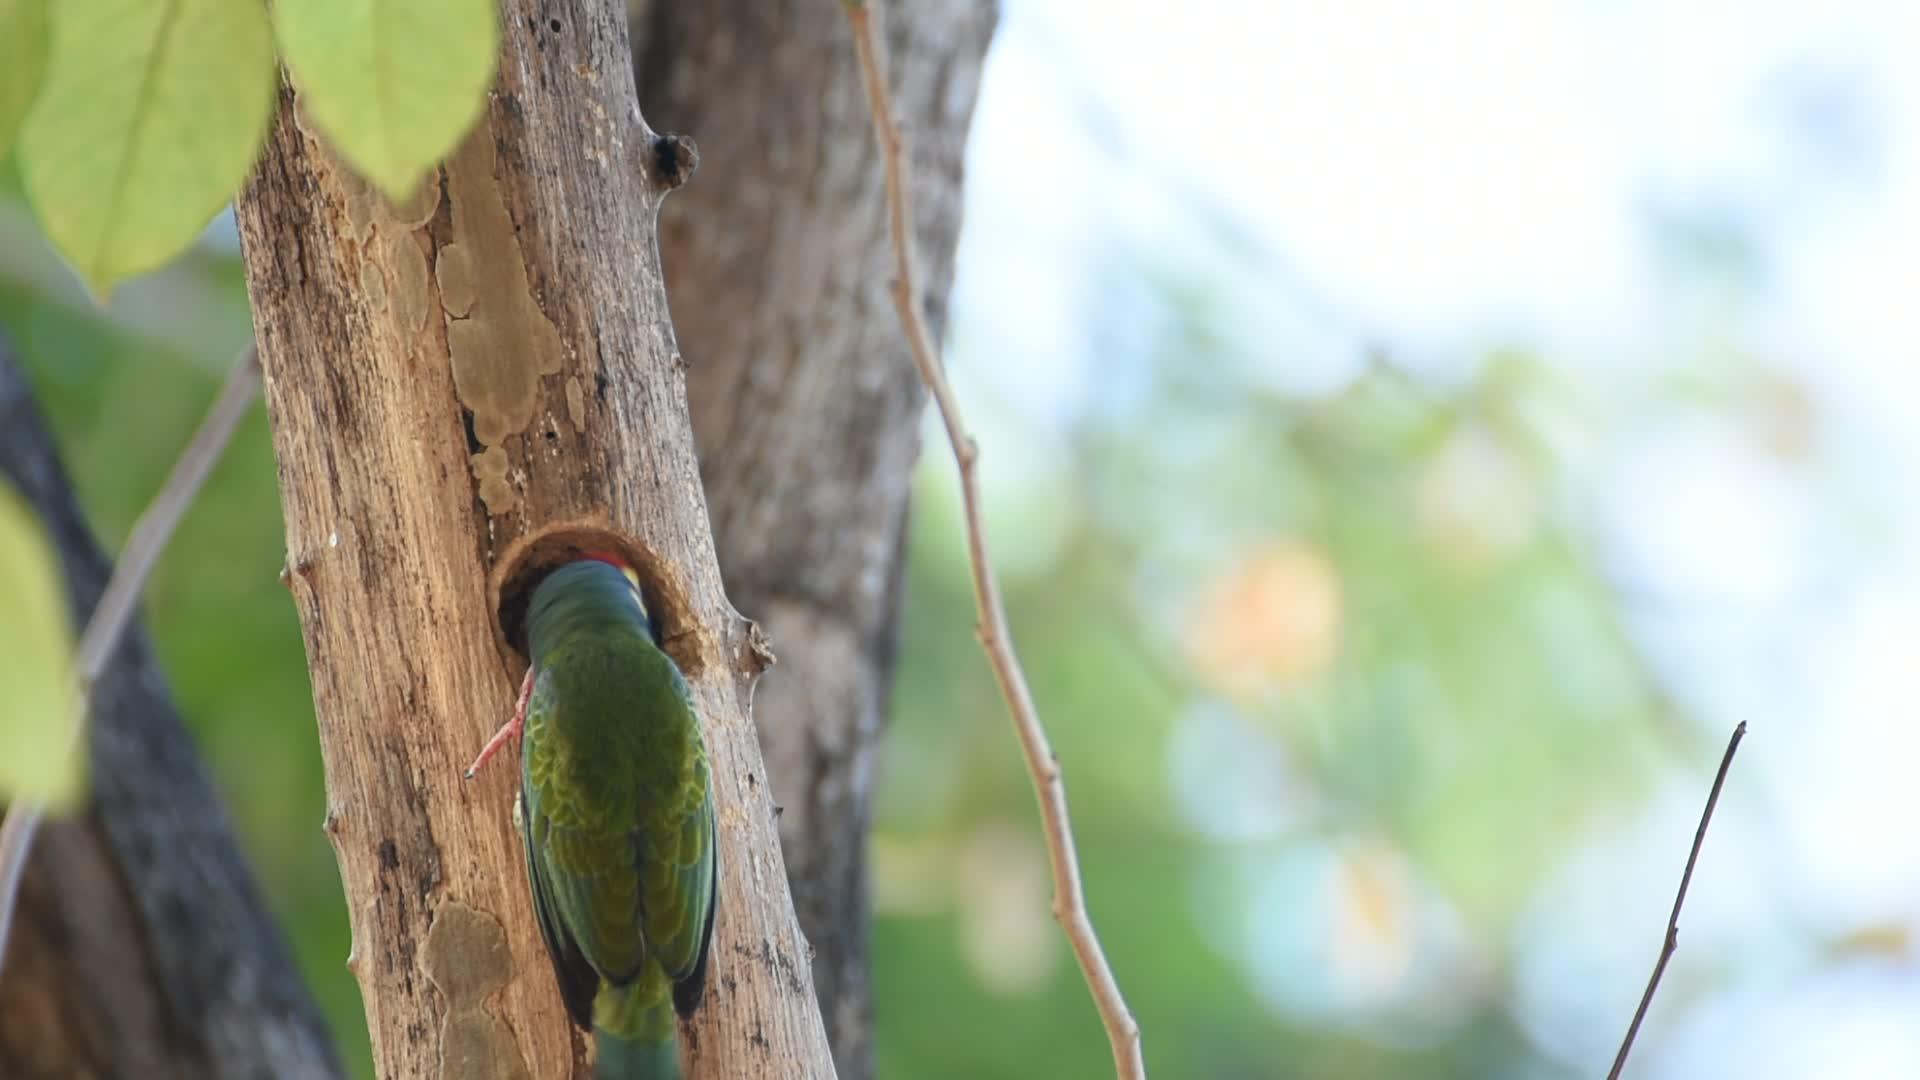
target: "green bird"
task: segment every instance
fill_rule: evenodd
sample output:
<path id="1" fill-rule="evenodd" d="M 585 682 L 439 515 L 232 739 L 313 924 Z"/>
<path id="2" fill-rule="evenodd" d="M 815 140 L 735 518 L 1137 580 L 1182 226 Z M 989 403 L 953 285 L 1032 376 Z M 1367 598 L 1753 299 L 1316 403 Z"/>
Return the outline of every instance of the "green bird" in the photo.
<path id="1" fill-rule="evenodd" d="M 617 555 L 584 551 L 579 559 L 552 572 L 535 590 L 528 613 L 530 664 L 513 718 L 492 738 L 466 774 L 470 777 L 513 737 L 522 739 L 522 787 L 517 808 L 535 912 L 567 1008 L 576 1023 L 595 1032 L 599 1080 L 664 1080 L 681 1076 L 673 1016 L 690 1017 L 702 998 L 717 897 L 717 853 L 709 763 L 692 697 L 681 671 L 661 647 L 633 568 Z"/>

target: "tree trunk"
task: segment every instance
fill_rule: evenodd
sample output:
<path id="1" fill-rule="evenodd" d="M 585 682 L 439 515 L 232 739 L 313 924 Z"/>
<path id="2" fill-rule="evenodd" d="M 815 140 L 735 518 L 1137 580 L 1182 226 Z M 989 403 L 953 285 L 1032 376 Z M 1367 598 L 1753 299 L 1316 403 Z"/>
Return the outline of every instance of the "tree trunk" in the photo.
<path id="1" fill-rule="evenodd" d="M 738 607 L 767 625 L 782 660 L 757 691 L 756 713 L 800 925 L 814 949 L 816 987 L 841 1078 L 862 1080 L 872 1074 L 866 853 L 874 759 L 890 684 L 902 579 L 904 526 L 924 395 L 886 291 L 891 273 L 881 170 L 846 19 L 837 3 L 814 0 L 716 0 L 699 4 L 655 2 L 635 6 L 634 44 L 641 101 L 659 123 L 700 137 L 702 173 L 662 211 L 661 242 L 678 337 L 687 356 L 694 427 L 722 571 Z M 889 10 L 888 39 L 896 106 L 910 127 L 918 239 L 936 328 L 944 313 L 960 219 L 962 151 L 996 7 L 992 0 L 923 0 Z"/>
<path id="2" fill-rule="evenodd" d="M 13 1080 L 89 1077 L 170 1080 L 339 1077 L 341 1068 L 320 1018 L 260 897 L 206 774 L 198 761 L 143 630 L 132 625 L 93 692 L 90 734 L 91 788 L 84 817 L 46 823 L 33 848 L 0 984 L 0 1074 Z M 84 521 L 22 373 L 0 340 L 0 470 L 36 508 L 61 556 L 77 626 L 99 601 L 111 569 Z"/>
<path id="3" fill-rule="evenodd" d="M 421 197 L 392 208 L 325 153 L 285 94 L 263 163 L 236 205 L 281 479 L 292 587 L 305 637 L 329 792 L 328 830 L 340 862 L 377 1069 L 385 1077 L 577 1076 L 587 1045 L 566 1020 L 534 923 L 509 805 L 517 774 L 511 764 L 463 784 L 460 771 L 510 709 L 525 660 L 506 638 L 533 573 L 582 545 L 623 549 L 642 569 L 670 651 L 686 673 L 706 727 L 719 812 L 721 895 L 705 1006 L 683 1031 L 693 1077 L 831 1077 L 832 1068 L 781 861 L 772 803 L 748 709 L 754 678 L 770 659 L 758 629 L 735 613 L 720 584 L 686 409 L 684 376 L 659 274 L 654 219 L 662 199 L 692 168 L 690 148 L 648 130 L 634 101 L 624 9 L 610 0 L 550 12 L 534 0 L 505 3 L 502 66 L 488 115 Z"/>

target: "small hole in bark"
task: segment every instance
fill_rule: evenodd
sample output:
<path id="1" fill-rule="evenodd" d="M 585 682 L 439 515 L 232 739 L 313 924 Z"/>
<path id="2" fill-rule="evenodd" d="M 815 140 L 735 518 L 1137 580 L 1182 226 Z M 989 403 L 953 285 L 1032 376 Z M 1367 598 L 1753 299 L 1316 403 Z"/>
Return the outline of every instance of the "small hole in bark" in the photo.
<path id="1" fill-rule="evenodd" d="M 704 669 L 701 631 L 693 619 L 684 591 L 658 558 L 638 543 L 600 523 L 557 523 L 512 543 L 494 569 L 491 590 L 496 612 L 496 644 L 515 678 L 529 662 L 526 619 L 534 591 L 551 572 L 579 559 L 583 552 L 595 550 L 616 553 L 636 569 L 641 585 L 642 595 L 660 643 L 690 680 Z"/>
<path id="2" fill-rule="evenodd" d="M 560 20 L 556 19 L 551 19 L 548 24 L 548 27 L 551 32 L 557 33 L 561 31 L 562 27 Z"/>

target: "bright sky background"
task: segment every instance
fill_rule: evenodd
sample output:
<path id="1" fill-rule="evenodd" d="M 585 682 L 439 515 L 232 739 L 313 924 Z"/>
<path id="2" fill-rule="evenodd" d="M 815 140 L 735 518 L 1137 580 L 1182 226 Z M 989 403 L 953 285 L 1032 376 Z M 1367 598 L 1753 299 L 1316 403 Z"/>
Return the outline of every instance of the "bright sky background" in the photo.
<path id="1" fill-rule="evenodd" d="M 990 401 L 991 456 L 1044 463 L 1051 437 L 1119 367 L 1128 327 L 1153 315 L 1114 290 L 1109 263 L 1118 250 L 1203 280 L 1242 316 L 1240 346 L 1267 358 L 1260 377 L 1291 393 L 1324 393 L 1360 369 L 1363 345 L 1385 341 L 1400 362 L 1440 380 L 1467 371 L 1491 345 L 1528 345 L 1576 375 L 1609 434 L 1578 461 L 1581 508 L 1612 576 L 1639 599 L 1629 607 L 1644 649 L 1712 743 L 1743 718 L 1753 729 L 1694 887 L 1669 996 L 1635 1059 L 1644 1076 L 1765 1078 L 1920 1076 L 1920 979 L 1910 973 L 1807 975 L 1793 941 L 1870 924 L 1914 932 L 1920 885 L 1919 817 L 1920 517 L 1907 491 L 1920 463 L 1920 7 L 1900 3 L 1656 2 L 1197 2 L 1173 9 L 1143 0 L 1009 0 L 977 112 L 955 319 L 963 392 Z M 1573 856 L 1524 931 L 1519 1020 L 1549 1053 L 1573 1063 L 1605 1060 L 1645 976 L 1706 778 L 1677 770 L 1644 813 Z M 1660 378 L 1716 356 L 1751 355 L 1805 403 L 1812 445 L 1802 456 L 1773 455 L 1722 417 L 1637 409 Z M 1735 972 L 1732 993 L 1680 1008 L 1688 965 Z M 1047 471 L 988 473 L 996 498 L 1030 502 Z"/>

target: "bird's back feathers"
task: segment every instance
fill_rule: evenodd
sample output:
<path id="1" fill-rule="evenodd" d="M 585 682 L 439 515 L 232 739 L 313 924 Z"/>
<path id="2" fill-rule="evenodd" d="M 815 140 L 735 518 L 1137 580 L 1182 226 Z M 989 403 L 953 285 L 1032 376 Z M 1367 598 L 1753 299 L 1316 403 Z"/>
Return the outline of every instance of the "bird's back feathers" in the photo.
<path id="1" fill-rule="evenodd" d="M 528 870 L 536 914 L 568 1011 L 578 1024 L 595 1028 L 603 1062 L 631 1061 L 634 1071 L 598 1074 L 648 1080 L 677 1074 L 672 1015 L 690 1016 L 703 990 L 717 895 L 717 847 L 709 766 L 689 688 L 671 659 L 659 649 L 637 588 L 618 569 L 602 562 L 578 562 L 558 570 L 537 588 L 530 610 L 530 640 L 535 676 L 527 704 L 522 749 L 522 811 Z M 671 1059 L 672 1072 L 657 1071 Z"/>

